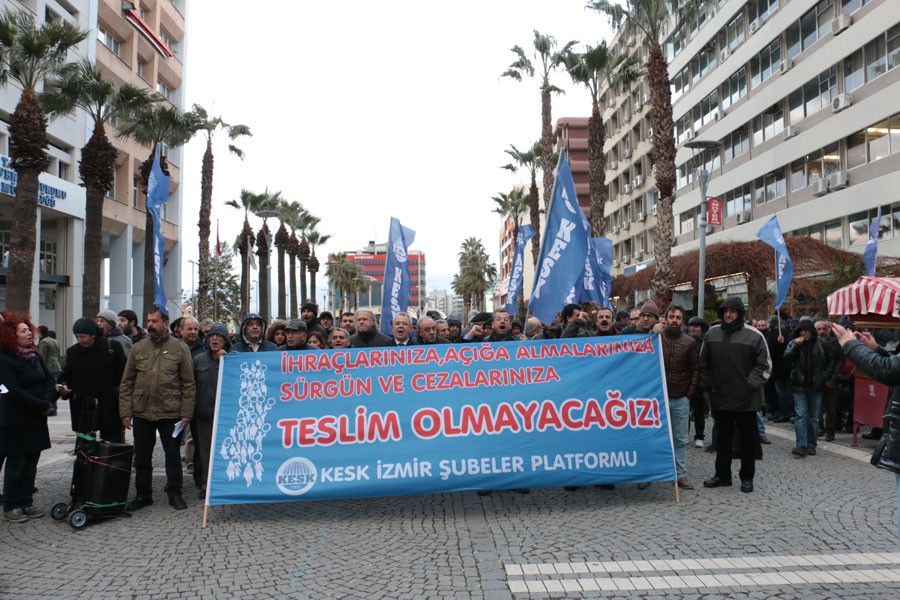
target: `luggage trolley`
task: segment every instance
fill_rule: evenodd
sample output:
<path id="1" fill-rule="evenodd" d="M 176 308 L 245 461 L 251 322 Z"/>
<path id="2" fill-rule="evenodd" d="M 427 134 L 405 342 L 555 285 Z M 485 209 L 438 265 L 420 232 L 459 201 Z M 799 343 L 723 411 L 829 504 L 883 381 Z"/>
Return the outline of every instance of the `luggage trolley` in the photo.
<path id="1" fill-rule="evenodd" d="M 74 529 L 84 528 L 92 521 L 131 516 L 125 509 L 130 482 L 133 454 L 133 445 L 99 440 L 96 423 L 97 398 L 85 398 L 79 419 L 75 448 L 75 459 L 71 487 L 71 499 L 69 503 L 62 502 L 53 506 L 50 512 L 52 519 L 59 521 L 67 520 Z"/>

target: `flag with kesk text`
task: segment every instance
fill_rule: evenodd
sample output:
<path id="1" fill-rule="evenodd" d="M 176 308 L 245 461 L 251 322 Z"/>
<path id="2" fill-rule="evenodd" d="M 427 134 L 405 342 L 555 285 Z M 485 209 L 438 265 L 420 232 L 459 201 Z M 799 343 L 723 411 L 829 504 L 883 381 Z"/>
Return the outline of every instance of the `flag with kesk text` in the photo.
<path id="1" fill-rule="evenodd" d="M 863 254 L 863 259 L 866 270 L 866 274 L 871 277 L 875 276 L 878 249 L 878 243 L 882 214 L 881 207 L 879 205 L 876 218 L 869 224 L 869 235 L 867 245 Z"/>
<path id="2" fill-rule="evenodd" d="M 409 304 L 411 283 L 408 264 L 408 250 L 415 239 L 415 231 L 403 226 L 397 218 L 391 218 L 385 266 L 380 330 L 388 335 L 392 333 L 392 322 L 395 315 L 408 309 Z"/>
<path id="3" fill-rule="evenodd" d="M 524 274 L 524 252 L 526 244 L 537 234 L 531 224 L 519 225 L 517 236 L 512 268 L 509 281 L 507 288 L 507 298 L 506 309 L 511 317 L 516 317 L 518 313 L 518 294 L 523 282 Z"/>
<path id="4" fill-rule="evenodd" d="M 566 303 L 567 299 L 580 292 L 573 289 L 584 275 L 588 256 L 590 226 L 579 204 L 571 171 L 565 150 L 561 150 L 560 155 L 537 267 L 529 309 L 542 323 L 549 324 Z"/>
<path id="5" fill-rule="evenodd" d="M 153 261 L 154 303 L 164 315 L 168 315 L 167 302 L 163 282 L 163 266 L 165 242 L 161 232 L 161 223 L 160 206 L 168 200 L 170 178 L 163 173 L 161 166 L 159 145 L 157 144 L 154 150 L 154 157 L 148 181 L 146 208 L 151 214 L 153 226 Z"/>
<path id="6" fill-rule="evenodd" d="M 773 216 L 756 234 L 759 239 L 774 249 L 776 256 L 776 267 L 775 271 L 776 287 L 776 298 L 774 307 L 776 311 L 780 308 L 788 292 L 793 276 L 794 268 L 776 216 Z"/>

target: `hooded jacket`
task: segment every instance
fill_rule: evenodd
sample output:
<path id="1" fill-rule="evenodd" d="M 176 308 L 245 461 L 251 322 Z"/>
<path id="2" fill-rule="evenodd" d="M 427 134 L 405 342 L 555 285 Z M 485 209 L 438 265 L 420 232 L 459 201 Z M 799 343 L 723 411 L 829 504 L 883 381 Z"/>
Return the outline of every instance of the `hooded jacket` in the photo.
<path id="1" fill-rule="evenodd" d="M 253 352 L 272 351 L 277 349 L 277 345 L 272 342 L 265 340 L 265 333 L 267 329 L 267 323 L 258 313 L 248 313 L 242 320 L 239 334 L 240 340 L 233 345 L 230 351 L 235 353 L 244 352 Z M 252 345 L 246 341 L 245 333 L 245 329 L 248 322 L 254 319 L 261 321 L 261 340 L 256 350 Z"/>
<path id="2" fill-rule="evenodd" d="M 206 348 L 203 353 L 193 356 L 193 364 L 196 387 L 194 418 L 201 420 L 212 421 L 214 416 L 220 365 L 221 361 L 219 357 L 212 357 Z M 219 335 L 225 339 L 225 351 L 228 352 L 231 345 L 226 326 L 216 323 L 210 330 L 207 335 Z"/>
<path id="3" fill-rule="evenodd" d="M 823 341 L 818 336 L 812 321 L 802 320 L 794 330 L 795 337 L 788 344 L 783 356 L 784 361 L 790 366 L 790 381 L 793 388 L 813 390 L 821 390 L 825 384 L 834 374 L 836 363 L 830 359 Z M 811 331 L 812 337 L 806 342 L 797 343 L 803 331 Z"/>
<path id="4" fill-rule="evenodd" d="M 701 389 L 709 391 L 711 408 L 729 411 L 757 411 L 761 406 L 764 385 L 771 373 L 771 361 L 763 334 L 755 328 L 744 326 L 744 306 L 739 298 L 729 297 L 723 302 L 718 311 L 721 318 L 728 307 L 738 311 L 738 318 L 733 323 L 716 325 L 709 329 L 701 353 Z"/>

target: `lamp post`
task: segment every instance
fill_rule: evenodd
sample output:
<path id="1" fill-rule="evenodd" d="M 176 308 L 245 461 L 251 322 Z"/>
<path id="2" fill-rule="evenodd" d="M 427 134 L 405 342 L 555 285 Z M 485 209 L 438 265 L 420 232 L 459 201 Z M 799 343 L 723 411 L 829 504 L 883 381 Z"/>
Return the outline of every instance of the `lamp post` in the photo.
<path id="1" fill-rule="evenodd" d="M 707 210 L 708 200 L 707 193 L 710 174 L 701 162 L 696 168 L 698 178 L 700 182 L 701 202 L 700 206 L 699 227 L 700 233 L 698 267 L 698 292 L 697 315 L 702 318 L 704 314 L 705 288 L 706 229 L 707 225 Z M 696 151 L 719 149 L 720 144 L 718 141 L 708 140 L 696 140 L 687 142 L 683 145 L 692 150 L 692 160 L 696 160 Z"/>
<path id="2" fill-rule="evenodd" d="M 192 300 L 191 304 L 193 315 L 196 319 L 196 306 L 197 300 L 195 290 L 195 284 L 194 269 L 196 266 L 199 270 L 199 262 L 189 259 L 188 261 L 191 265 L 191 275 L 192 279 L 191 284 L 191 292 Z"/>

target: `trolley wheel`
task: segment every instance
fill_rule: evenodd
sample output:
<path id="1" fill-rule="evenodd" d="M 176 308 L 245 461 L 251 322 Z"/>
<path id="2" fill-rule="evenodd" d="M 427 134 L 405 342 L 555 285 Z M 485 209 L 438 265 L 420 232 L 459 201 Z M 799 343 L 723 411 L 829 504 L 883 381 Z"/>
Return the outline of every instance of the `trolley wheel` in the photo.
<path id="1" fill-rule="evenodd" d="M 68 519 L 69 523 L 73 528 L 78 529 L 85 528 L 88 522 L 88 518 L 87 514 L 80 510 L 76 510 L 70 514 Z"/>
<path id="2" fill-rule="evenodd" d="M 65 520 L 68 512 L 68 505 L 65 503 L 59 503 L 54 505 L 51 509 L 50 514 L 52 519 L 57 521 L 61 521 Z"/>

